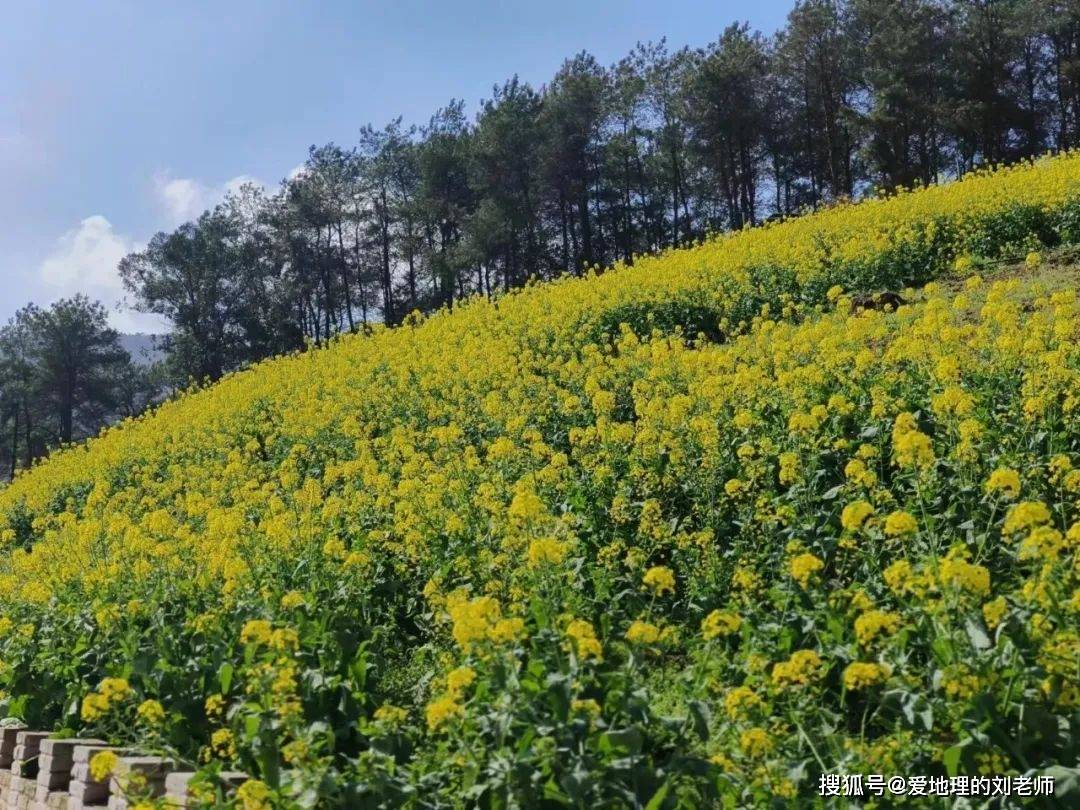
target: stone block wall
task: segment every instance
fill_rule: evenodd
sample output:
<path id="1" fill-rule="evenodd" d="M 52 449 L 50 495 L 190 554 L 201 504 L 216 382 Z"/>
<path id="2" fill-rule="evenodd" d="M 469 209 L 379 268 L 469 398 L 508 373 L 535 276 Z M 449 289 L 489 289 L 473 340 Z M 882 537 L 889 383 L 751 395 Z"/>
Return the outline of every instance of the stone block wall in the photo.
<path id="1" fill-rule="evenodd" d="M 15 726 L 0 727 L 0 810 L 127 810 L 129 789 L 137 786 L 140 795 L 164 799 L 168 807 L 185 808 L 190 806 L 188 787 L 194 772 L 179 770 L 175 762 L 166 758 L 142 755 L 138 752 L 114 747 L 99 739 L 64 739 L 50 737 L 51 732 L 37 731 Z M 108 781 L 94 780 L 90 768 L 92 757 L 103 750 L 111 750 L 118 755 L 118 763 Z M 245 773 L 227 772 L 220 775 L 226 788 L 235 788 L 248 777 Z"/>

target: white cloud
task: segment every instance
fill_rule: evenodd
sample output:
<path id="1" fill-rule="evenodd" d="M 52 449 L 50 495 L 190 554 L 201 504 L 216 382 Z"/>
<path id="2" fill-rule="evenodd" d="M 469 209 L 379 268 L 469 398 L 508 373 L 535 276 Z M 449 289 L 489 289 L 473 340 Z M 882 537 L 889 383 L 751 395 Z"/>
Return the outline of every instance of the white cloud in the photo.
<path id="1" fill-rule="evenodd" d="M 105 216 L 98 214 L 84 218 L 78 225 L 59 237 L 39 267 L 39 276 L 53 300 L 81 293 L 102 302 L 108 310 L 111 325 L 123 332 L 167 332 L 167 324 L 161 318 L 136 312 L 125 304 L 125 291 L 116 266 L 125 255 L 143 248 L 145 243 L 118 232 Z M 264 185 L 250 175 L 238 175 L 219 185 L 208 184 L 196 179 L 177 177 L 168 172 L 159 172 L 153 178 L 153 191 L 161 212 L 161 227 L 170 229 L 197 218 L 201 213 L 217 204 L 230 192 L 237 191 L 246 183 Z"/>
<path id="2" fill-rule="evenodd" d="M 261 186 L 264 185 L 255 178 L 248 175 L 239 175 L 228 180 L 220 185 L 212 185 L 193 178 L 174 177 L 168 170 L 154 175 L 154 192 L 165 215 L 168 227 L 176 227 L 186 222 L 194 220 L 205 211 L 220 203 L 227 193 L 238 191 L 246 182 Z"/>
<path id="3" fill-rule="evenodd" d="M 155 190 L 162 205 L 172 224 L 179 224 L 197 217 L 207 206 L 203 203 L 208 197 L 208 190 L 195 180 L 188 178 L 170 178 L 166 175 L 156 175 L 155 180 Z"/>
<path id="4" fill-rule="evenodd" d="M 142 247 L 135 240 L 117 233 L 108 219 L 101 215 L 93 215 L 82 220 L 79 225 L 61 236 L 39 268 L 40 278 L 53 294 L 53 300 L 81 293 L 101 301 L 109 311 L 109 320 L 113 327 L 126 332 L 146 331 L 151 332 L 162 332 L 165 326 L 160 318 L 135 312 L 123 306 L 124 290 L 117 268 L 120 261 L 127 254 Z"/>
<path id="5" fill-rule="evenodd" d="M 122 333 L 132 334 L 136 333 L 153 334 L 164 334 L 170 332 L 170 326 L 168 321 L 160 316 L 138 312 L 120 304 L 116 304 L 109 308 L 108 319 L 111 327 Z"/>
<path id="6" fill-rule="evenodd" d="M 122 292 L 122 284 L 116 268 L 121 258 L 136 248 L 133 241 L 116 233 L 108 219 L 100 215 L 93 215 L 82 220 L 78 227 L 69 231 L 59 238 L 52 252 L 41 264 L 41 277 L 49 285 L 63 290 L 89 288 L 118 294 Z"/>

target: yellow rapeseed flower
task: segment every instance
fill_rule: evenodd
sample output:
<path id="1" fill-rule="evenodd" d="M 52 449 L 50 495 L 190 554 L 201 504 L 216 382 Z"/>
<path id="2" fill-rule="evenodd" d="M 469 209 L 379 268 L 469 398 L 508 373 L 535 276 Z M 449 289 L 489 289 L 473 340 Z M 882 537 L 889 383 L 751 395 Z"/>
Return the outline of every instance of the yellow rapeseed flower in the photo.
<path id="1" fill-rule="evenodd" d="M 772 673 L 772 681 L 779 686 L 796 686 L 807 685 L 819 679 L 821 675 L 822 661 L 817 651 L 805 649 L 792 653 L 788 660 L 780 662 L 774 665 Z"/>
<path id="2" fill-rule="evenodd" d="M 984 619 L 988 627 L 992 630 L 996 628 L 1002 621 L 1008 609 L 1008 605 L 1004 597 L 1000 596 L 985 603 L 982 608 Z"/>
<path id="3" fill-rule="evenodd" d="M 137 709 L 137 714 L 140 719 L 147 724 L 152 726 L 160 724 L 165 719 L 165 712 L 161 703 L 156 700 L 149 699 L 142 702 Z"/>
<path id="4" fill-rule="evenodd" d="M 271 798 L 271 791 L 268 785 L 257 779 L 248 779 L 237 789 L 236 798 L 242 810 L 268 810 L 272 807 Z"/>
<path id="5" fill-rule="evenodd" d="M 595 719 L 599 717 L 601 713 L 601 706 L 596 700 L 591 699 L 574 699 L 571 703 L 571 712 L 574 714 L 583 714 Z"/>
<path id="6" fill-rule="evenodd" d="M 865 612 L 856 618 L 854 626 L 856 637 L 859 643 L 865 646 L 870 644 L 880 637 L 895 634 L 900 627 L 902 620 L 900 614 L 873 609 Z"/>
<path id="7" fill-rule="evenodd" d="M 862 528 L 867 519 L 873 515 L 875 510 L 871 504 L 864 500 L 859 500 L 846 505 L 842 511 L 841 518 L 841 524 L 844 529 L 852 532 L 857 531 Z"/>
<path id="8" fill-rule="evenodd" d="M 718 637 L 727 636 L 738 632 L 742 623 L 741 617 L 734 613 L 720 610 L 714 610 L 703 619 L 701 623 L 702 636 L 706 640 L 711 640 Z"/>
<path id="9" fill-rule="evenodd" d="M 107 780 L 114 771 L 119 761 L 118 755 L 113 750 L 104 750 L 93 755 L 89 764 L 90 774 L 93 779 L 98 782 L 103 782 Z"/>
<path id="10" fill-rule="evenodd" d="M 1014 498 L 1019 495 L 1021 488 L 1021 480 L 1018 472 L 1011 468 L 998 468 L 993 471 L 985 483 L 985 490 L 988 494 L 998 492 L 1010 498 Z"/>
<path id="11" fill-rule="evenodd" d="M 83 721 L 91 723 L 103 717 L 110 710 L 110 703 L 108 698 L 104 695 L 95 692 L 91 692 L 84 697 L 81 704 L 80 715 Z"/>
<path id="12" fill-rule="evenodd" d="M 796 556 L 789 561 L 789 570 L 792 577 L 802 589 L 806 589 L 812 580 L 824 567 L 823 560 L 811 553 L 804 553 Z"/>
<path id="13" fill-rule="evenodd" d="M 897 537 L 911 535 L 915 534 L 918 530 L 918 523 L 915 517 L 906 511 L 894 511 L 887 516 L 885 520 L 883 530 L 886 535 L 892 537 Z"/>
<path id="14" fill-rule="evenodd" d="M 210 748 L 214 756 L 224 760 L 229 761 L 236 757 L 236 742 L 233 733 L 228 729 L 217 729 L 211 735 Z"/>
<path id="15" fill-rule="evenodd" d="M 630 626 L 625 634 L 625 638 L 633 644 L 647 645 L 654 644 L 660 637 L 660 630 L 656 625 L 644 621 L 636 620 Z"/>
<path id="16" fill-rule="evenodd" d="M 567 625 L 566 634 L 571 641 L 575 652 L 582 660 L 594 659 L 598 661 L 603 659 L 603 654 L 601 645 L 595 634 L 592 624 L 584 620 L 574 619 Z"/>
<path id="17" fill-rule="evenodd" d="M 939 574 L 942 584 L 949 585 L 979 595 L 987 594 L 990 589 L 990 578 L 989 571 L 983 566 L 971 563 L 962 559 L 947 557 L 940 562 Z"/>
<path id="18" fill-rule="evenodd" d="M 567 544 L 551 537 L 544 537 L 533 540 L 528 547 L 527 558 L 529 565 L 534 568 L 546 565 L 558 565 L 565 559 L 567 551 Z"/>
<path id="19" fill-rule="evenodd" d="M 222 695 L 218 694 L 214 694 L 207 697 L 204 703 L 204 707 L 207 717 L 211 719 L 217 719 L 221 717 L 225 709 L 226 701 Z"/>
<path id="20" fill-rule="evenodd" d="M 762 699 L 750 688 L 746 686 L 738 686 L 729 691 L 724 700 L 725 711 L 731 720 L 737 720 L 747 716 L 764 705 Z"/>
<path id="21" fill-rule="evenodd" d="M 405 722 L 408 716 L 408 709 L 390 704 L 383 704 L 376 709 L 373 714 L 373 719 L 377 722 L 384 723 L 391 726 L 398 726 Z"/>
<path id="22" fill-rule="evenodd" d="M 463 707 L 449 695 L 443 695 L 427 704 L 425 711 L 426 720 L 429 730 L 436 731 L 445 726 L 449 721 L 462 715 Z"/>
<path id="23" fill-rule="evenodd" d="M 1002 529 L 1003 534 L 1013 534 L 1050 521 L 1051 515 L 1045 504 L 1039 501 L 1025 501 L 1013 506 L 1006 516 Z"/>
<path id="24" fill-rule="evenodd" d="M 740 748 L 749 759 L 760 759 L 765 757 L 775 749 L 775 742 L 770 734 L 764 728 L 754 727 L 741 732 L 739 739 Z"/>
<path id="25" fill-rule="evenodd" d="M 657 595 L 662 595 L 665 593 L 674 593 L 675 589 L 675 577 L 673 571 L 669 568 L 665 566 L 655 566 L 648 569 L 643 576 L 643 586 Z"/>
<path id="26" fill-rule="evenodd" d="M 241 643 L 246 644 L 269 644 L 273 631 L 270 621 L 257 619 L 246 622 L 241 631 L 240 636 Z"/>
<path id="27" fill-rule="evenodd" d="M 890 674 L 890 669 L 886 666 L 878 663 L 858 662 L 853 662 L 846 667 L 843 674 L 843 686 L 850 691 L 865 689 L 885 682 Z"/>
<path id="28" fill-rule="evenodd" d="M 472 684 L 476 679 L 476 672 L 471 667 L 463 666 L 450 671 L 447 675 L 447 688 L 450 695 L 455 699 L 460 699 L 464 690 Z"/>

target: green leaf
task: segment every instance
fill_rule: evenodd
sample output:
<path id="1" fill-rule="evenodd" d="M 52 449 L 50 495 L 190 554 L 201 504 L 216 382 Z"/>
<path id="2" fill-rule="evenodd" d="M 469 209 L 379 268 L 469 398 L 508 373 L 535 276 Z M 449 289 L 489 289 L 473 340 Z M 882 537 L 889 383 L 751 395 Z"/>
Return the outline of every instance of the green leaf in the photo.
<path id="1" fill-rule="evenodd" d="M 619 751 L 624 751 L 631 754 L 636 754 L 640 752 L 642 743 L 642 736 L 640 731 L 633 727 L 610 731 L 602 735 L 599 742 L 600 750 L 609 753 Z"/>
<path id="2" fill-rule="evenodd" d="M 661 807 L 670 789 L 670 778 L 664 781 L 645 806 L 645 810 L 659 810 Z"/>
<path id="3" fill-rule="evenodd" d="M 225 663 L 220 668 L 218 674 L 218 679 L 221 693 L 226 694 L 229 692 L 234 672 L 233 664 Z"/>
<path id="4" fill-rule="evenodd" d="M 1042 744 L 1051 747 L 1057 744 L 1061 733 L 1058 716 L 1047 711 L 1038 705 L 1028 703 L 1023 708 L 1022 722 L 1025 728 L 1038 737 Z"/>
<path id="5" fill-rule="evenodd" d="M 702 741 L 706 741 L 709 737 L 709 728 L 711 716 L 711 712 L 707 704 L 698 700 L 692 700 L 689 705 L 690 716 L 693 722 L 694 729 Z"/>
<path id="6" fill-rule="evenodd" d="M 969 616 L 965 621 L 965 629 L 972 644 L 976 649 L 984 650 L 992 647 L 992 642 L 979 621 Z"/>
<path id="7" fill-rule="evenodd" d="M 1053 766 L 1045 769 L 1041 775 L 1050 776 L 1055 780 L 1054 793 L 1055 801 L 1061 802 L 1061 806 L 1076 806 L 1076 803 L 1080 803 L 1080 769 L 1061 766 Z"/>
<path id="8" fill-rule="evenodd" d="M 933 725 L 933 711 L 928 701 L 923 696 L 910 692 L 904 692 L 901 701 L 901 709 L 904 717 L 909 726 L 925 731 L 930 731 Z"/>
<path id="9" fill-rule="evenodd" d="M 951 777 L 959 775 L 959 766 L 964 749 L 968 743 L 965 742 L 946 749 L 942 756 L 943 763 L 946 769 L 947 774 Z"/>

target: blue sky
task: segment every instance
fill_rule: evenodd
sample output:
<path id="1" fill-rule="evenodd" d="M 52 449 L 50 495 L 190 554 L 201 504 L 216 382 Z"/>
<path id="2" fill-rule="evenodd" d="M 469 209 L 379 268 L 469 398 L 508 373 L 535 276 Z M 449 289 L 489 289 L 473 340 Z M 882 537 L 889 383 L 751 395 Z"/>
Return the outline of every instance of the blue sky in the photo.
<path id="1" fill-rule="evenodd" d="M 107 0 L 28 0 L 2 4 L 0 25 L 0 323 L 28 300 L 45 303 L 81 290 L 115 308 L 122 296 L 114 266 L 121 255 L 142 245 L 156 230 L 171 229 L 217 201 L 229 185 L 249 178 L 273 186 L 304 160 L 308 145 L 332 141 L 351 145 L 363 123 L 380 125 L 401 114 L 407 123 L 421 123 L 452 97 L 465 99 L 471 116 L 494 84 L 516 74 L 537 85 L 549 79 L 565 58 L 584 48 L 608 65 L 627 53 L 636 42 L 667 37 L 671 46 L 701 46 L 715 39 L 726 25 L 738 19 L 769 33 L 781 25 L 793 1 L 724 2 L 588 0 L 422 2 L 418 0 L 290 2 L 241 0 L 172 3 Z M 121 309 L 110 316 L 116 326 L 127 331 L 158 328 L 152 321 Z"/>

